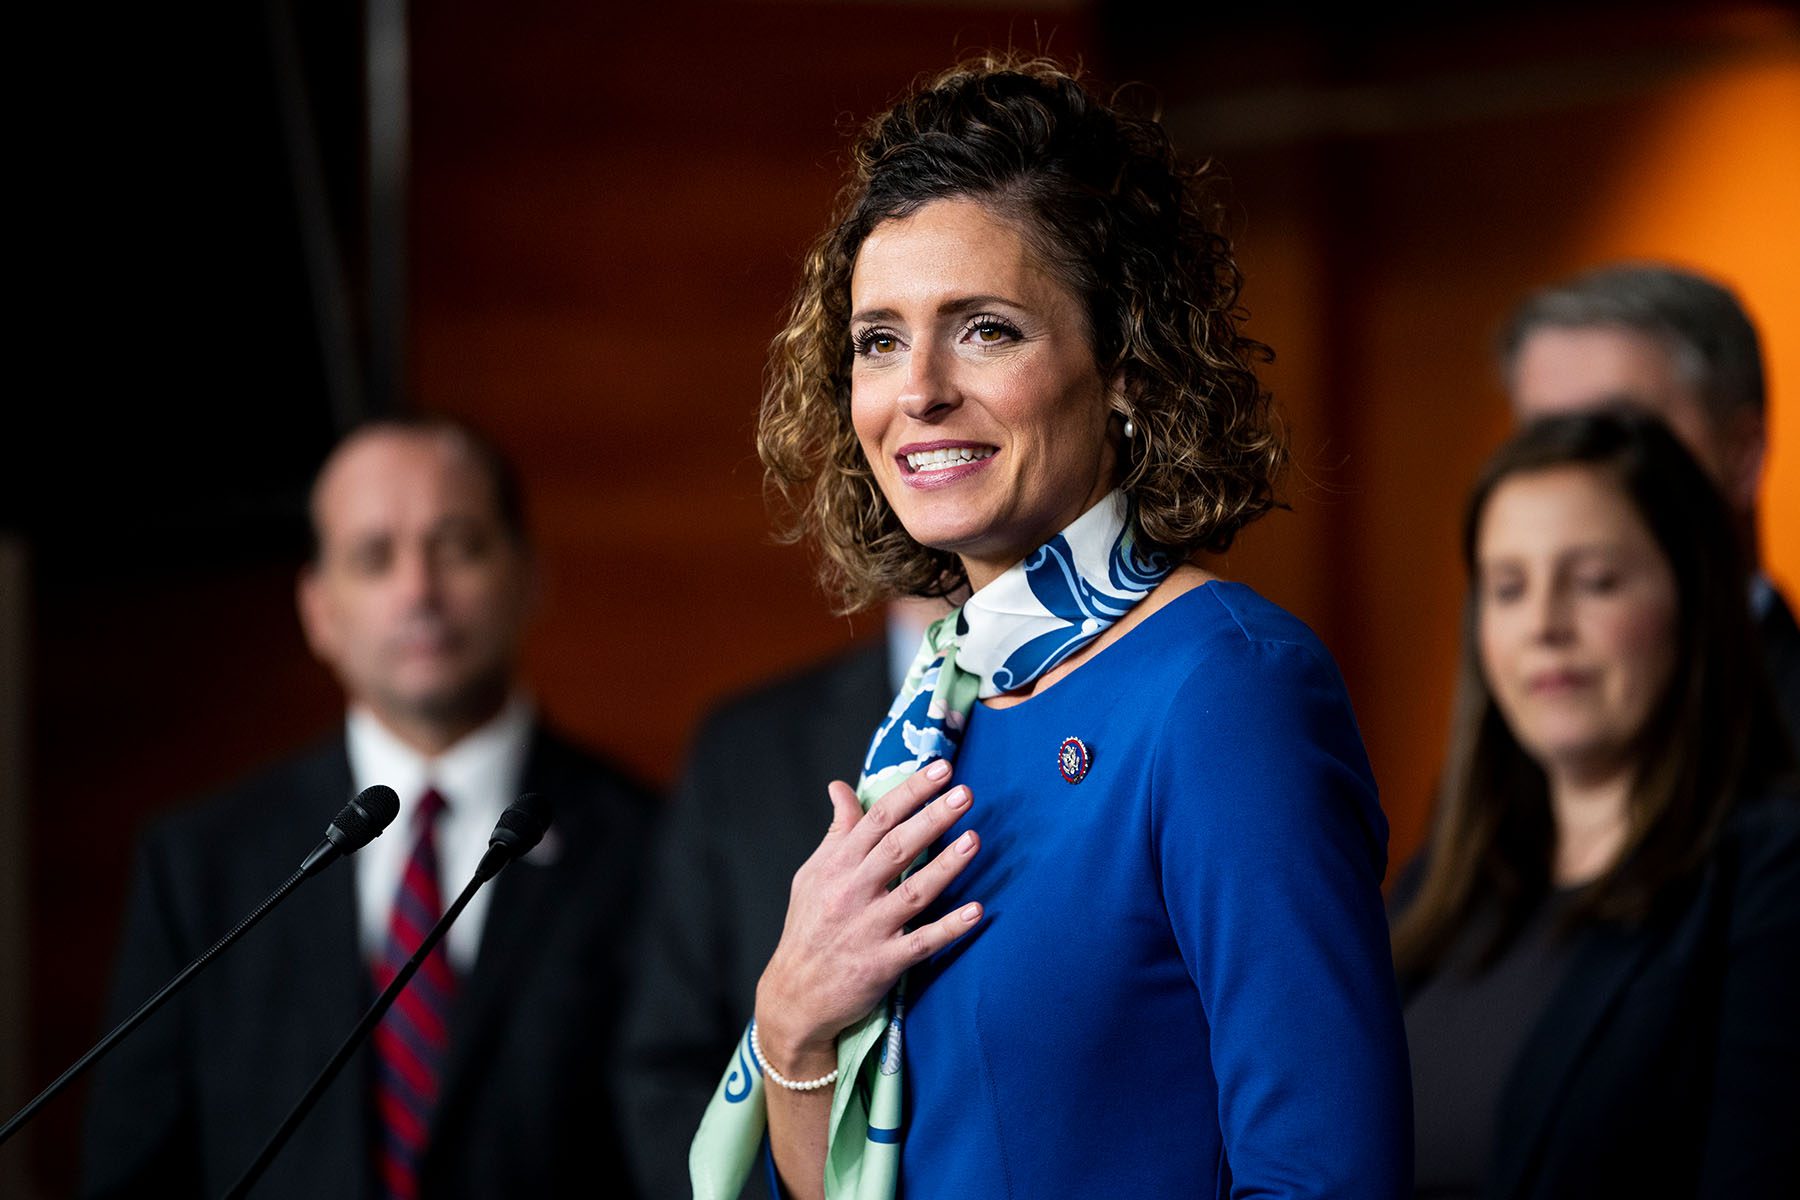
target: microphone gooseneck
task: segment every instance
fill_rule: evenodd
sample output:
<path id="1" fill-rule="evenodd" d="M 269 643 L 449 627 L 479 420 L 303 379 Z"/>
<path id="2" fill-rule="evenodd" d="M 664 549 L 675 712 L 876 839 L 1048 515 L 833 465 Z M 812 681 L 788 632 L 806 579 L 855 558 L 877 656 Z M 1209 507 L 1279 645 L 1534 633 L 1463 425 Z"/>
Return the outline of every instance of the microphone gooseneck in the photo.
<path id="1" fill-rule="evenodd" d="M 331 822 L 321 843 L 303 861 L 298 869 L 233 929 L 181 971 L 0 1128 L 0 1144 L 4 1144 L 46 1104 L 134 1030 L 211 961 L 255 925 L 303 881 L 317 874 L 337 858 L 353 853 L 382 832 L 398 813 L 398 794 L 384 785 L 372 785 L 350 801 Z"/>
<path id="2" fill-rule="evenodd" d="M 476 893 L 509 862 L 527 853 L 542 838 L 552 818 L 549 800 L 539 793 L 526 793 L 504 811 L 490 837 L 490 845 L 472 878 L 355 1026 L 251 1164 L 226 1195 L 226 1200 L 239 1200 L 249 1192 L 335 1078 L 395 1002 L 401 992 Z"/>

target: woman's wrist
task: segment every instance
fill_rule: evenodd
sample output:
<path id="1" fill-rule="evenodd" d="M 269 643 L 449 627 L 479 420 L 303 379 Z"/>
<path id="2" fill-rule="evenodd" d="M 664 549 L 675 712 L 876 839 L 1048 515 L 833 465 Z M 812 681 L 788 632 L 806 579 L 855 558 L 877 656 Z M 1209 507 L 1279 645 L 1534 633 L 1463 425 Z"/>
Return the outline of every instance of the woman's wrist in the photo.
<path id="1" fill-rule="evenodd" d="M 835 1038 L 802 1040 L 785 1031 L 779 1022 L 768 1023 L 759 1014 L 756 1018 L 756 1050 L 766 1066 L 787 1079 L 812 1079 L 828 1073 L 838 1065 Z"/>
<path id="2" fill-rule="evenodd" d="M 837 1066 L 836 1032 L 817 1029 L 809 1030 L 785 1018 L 792 1012 L 792 1007 L 765 995 L 765 988 L 759 985 L 755 1014 L 758 1055 L 779 1074 L 790 1079 L 813 1079 L 830 1071 Z"/>
<path id="3" fill-rule="evenodd" d="M 816 1091 L 829 1087 L 837 1081 L 840 1071 L 836 1065 L 816 1076 L 806 1079 L 791 1077 L 777 1069 L 773 1064 L 767 1051 L 761 1044 L 758 1024 L 753 1021 L 749 1031 L 749 1039 L 752 1052 L 759 1064 L 766 1079 L 773 1084 L 785 1090 L 802 1093 Z"/>

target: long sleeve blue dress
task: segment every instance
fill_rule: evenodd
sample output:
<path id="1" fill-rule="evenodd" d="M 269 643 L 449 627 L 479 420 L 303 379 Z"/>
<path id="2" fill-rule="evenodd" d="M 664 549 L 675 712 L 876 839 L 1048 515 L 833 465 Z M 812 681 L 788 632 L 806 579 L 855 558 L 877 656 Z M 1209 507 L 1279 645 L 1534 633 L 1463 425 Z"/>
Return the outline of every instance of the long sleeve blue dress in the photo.
<path id="1" fill-rule="evenodd" d="M 1411 1082 L 1379 888 L 1386 861 L 1386 825 L 1346 691 L 1329 653 L 1304 624 L 1243 585 L 1214 582 L 1182 595 L 1056 684 L 1011 709 L 976 707 L 954 776 L 972 787 L 982 850 L 927 918 L 975 898 L 988 912 L 977 931 L 911 972 L 906 1025 L 908 1101 L 901 1179 L 903 1197 L 1400 1197 L 1411 1191 Z M 1076 783 L 1067 782 L 1058 753 L 1067 738 L 1083 742 L 1091 765 Z"/>

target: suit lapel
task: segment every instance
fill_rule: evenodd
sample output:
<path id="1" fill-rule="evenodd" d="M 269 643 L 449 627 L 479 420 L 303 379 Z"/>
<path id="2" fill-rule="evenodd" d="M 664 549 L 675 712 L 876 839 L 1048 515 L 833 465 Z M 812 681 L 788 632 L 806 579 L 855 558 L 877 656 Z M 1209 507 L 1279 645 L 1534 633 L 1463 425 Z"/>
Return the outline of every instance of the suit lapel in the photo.
<path id="1" fill-rule="evenodd" d="M 373 998 L 373 987 L 367 978 L 356 932 L 359 922 L 352 870 L 342 868 L 318 884 L 329 884 L 319 928 L 337 931 L 350 930 L 353 936 L 324 938 L 333 945 L 313 948 L 321 970 L 301 975 L 307 991 L 307 1010 L 322 1014 L 315 1071 L 323 1066 L 335 1052 Z M 348 1156 L 357 1184 L 357 1195 L 367 1194 L 373 1152 L 369 1144 L 370 1118 L 368 1075 L 369 1055 L 360 1052 L 348 1063 L 311 1118 L 329 1129 L 333 1143 L 352 1148 Z"/>
<path id="2" fill-rule="evenodd" d="M 889 684 L 886 642 L 876 641 L 847 660 L 845 669 L 829 675 L 831 686 L 816 715 L 824 717 L 795 723 L 807 738 L 806 755 L 810 769 L 803 776 L 803 793 L 811 801 L 827 779 L 842 778 L 854 783 L 873 734 L 893 698 L 895 689 Z"/>
<path id="3" fill-rule="evenodd" d="M 282 1018 L 300 1025 L 295 1037 L 303 1052 L 292 1058 L 298 1072 L 280 1086 L 281 1117 L 298 1100 L 350 1032 L 373 997 L 360 950 L 359 921 L 353 862 L 345 859 L 304 885 L 294 901 L 305 900 L 304 917 L 284 922 L 281 944 L 272 950 L 294 999 Z M 353 1198 L 369 1195 L 372 1183 L 366 1055 L 359 1053 L 326 1091 L 297 1133 L 315 1145 L 333 1146 L 338 1177 L 331 1181 L 338 1194 Z M 347 758 L 341 743 L 320 758 L 315 778 L 301 789 L 292 830 L 284 830 L 280 840 L 285 852 L 323 834 L 322 809 L 325 817 L 354 792 Z M 291 1157 L 297 1152 L 290 1146 L 282 1157 Z M 273 1124 L 262 1136 L 275 1132 Z"/>
<path id="4" fill-rule="evenodd" d="M 1571 1079 L 1599 1031 L 1654 944 L 1654 939 L 1614 927 L 1593 928 L 1582 936 L 1568 970 L 1523 1047 L 1514 1073 L 1503 1090 L 1497 1145 L 1496 1181 L 1501 1195 L 1518 1195 L 1533 1169 Z"/>
<path id="5" fill-rule="evenodd" d="M 1766 669 L 1791 739 L 1800 744 L 1800 627 L 1781 593 L 1771 585 L 1768 601 L 1758 619 L 1758 629 L 1762 644 Z"/>
<path id="6" fill-rule="evenodd" d="M 580 803 L 566 803 L 559 786 L 566 772 L 554 741 L 540 726 L 534 732 L 521 792 L 543 792 L 559 803 L 546 842 L 553 838 L 563 843 L 563 851 L 549 861 L 534 861 L 531 856 L 507 866 L 487 887 L 494 890 L 483 925 L 476 960 L 457 1003 L 440 1097 L 439 1117 L 448 1117 L 456 1106 L 471 1072 L 476 1069 L 479 1050 L 492 1044 L 490 1032 L 504 1017 L 505 1000 L 544 942 L 530 933 L 547 923 L 557 898 L 567 891 L 562 878 L 570 862 L 581 857 L 568 852 L 569 847 L 580 843 L 593 816 Z"/>
<path id="7" fill-rule="evenodd" d="M 1796 654 L 1800 654 L 1800 626 L 1781 593 L 1771 585 L 1767 601 L 1760 614 L 1757 624 L 1766 642 L 1777 649 L 1784 660 L 1791 660 Z"/>

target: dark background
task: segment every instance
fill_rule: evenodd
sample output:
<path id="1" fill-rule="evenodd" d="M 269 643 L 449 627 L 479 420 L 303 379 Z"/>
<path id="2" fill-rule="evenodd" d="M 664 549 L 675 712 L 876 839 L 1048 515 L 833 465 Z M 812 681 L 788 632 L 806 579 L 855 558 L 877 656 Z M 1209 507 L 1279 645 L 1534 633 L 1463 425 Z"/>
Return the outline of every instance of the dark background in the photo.
<path id="1" fill-rule="evenodd" d="M 1081 60 L 1099 80 L 1150 88 L 1182 146 L 1218 162 L 1244 265 L 1252 327 L 1279 355 L 1269 375 L 1295 435 L 1291 505 L 1248 534 L 1227 566 L 1318 628 L 1344 667 L 1387 802 L 1396 861 L 1419 843 L 1443 727 L 1461 592 L 1453 545 L 1463 486 L 1507 423 L 1488 351 L 1495 324 L 1523 289 L 1612 256 L 1660 255 L 1711 271 L 1737 286 L 1768 337 L 1777 418 L 1763 542 L 1778 578 L 1800 582 L 1800 441 L 1783 420 L 1800 369 L 1800 154 L 1800 21 L 1782 5 L 1506 5 L 1426 18 L 1310 16 L 1281 3 L 1150 19 L 1144 5 L 666 3 L 654 6 L 434 3 L 405 16 L 405 86 L 391 94 L 366 78 L 367 27 L 384 9 L 351 0 L 37 17 L 19 52 L 33 59 L 19 243 L 26 270 L 14 354 L 39 366 L 13 385 L 0 490 L 0 1110 L 16 1109 L 94 1039 L 132 838 L 143 821 L 329 729 L 340 713 L 332 682 L 306 655 L 291 607 L 308 479 L 338 430 L 359 415 L 422 407 L 475 420 L 520 461 L 550 585 L 527 661 L 532 688 L 554 718 L 654 781 L 671 780 L 692 720 L 713 697 L 840 645 L 871 623 L 831 618 L 812 583 L 806 552 L 771 544 L 751 437 L 764 351 L 836 188 L 849 132 L 908 86 L 972 48 L 1011 45 Z M 26 1196 L 70 1191 L 81 1097 L 75 1090 L 0 1154 L 0 1192 Z M 404 100 L 404 153 L 370 159 L 368 125 Z"/>

